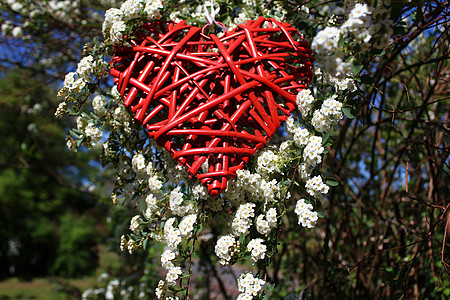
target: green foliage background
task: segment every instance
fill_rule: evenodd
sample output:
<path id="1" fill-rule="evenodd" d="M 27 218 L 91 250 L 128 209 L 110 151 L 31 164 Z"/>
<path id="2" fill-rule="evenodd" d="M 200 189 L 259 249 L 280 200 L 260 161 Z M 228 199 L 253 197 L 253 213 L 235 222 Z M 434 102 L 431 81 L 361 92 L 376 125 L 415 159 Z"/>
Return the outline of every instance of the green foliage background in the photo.
<path id="1" fill-rule="evenodd" d="M 96 155 L 88 153 L 69 153 L 64 146 L 65 127 L 69 125 L 54 121 L 52 112 L 57 101 L 54 96 L 55 90 L 26 71 L 12 71 L 0 78 L 0 115 L 0 138 L 1 142 L 0 157 L 0 237 L 2 241 L 0 259 L 0 276 L 14 275 L 27 277 L 50 274 L 58 274 L 72 276 L 83 274 L 94 269 L 96 253 L 92 249 L 100 239 L 93 225 L 97 222 L 92 215 L 86 214 L 80 218 L 80 214 L 94 210 L 104 216 L 104 211 L 97 209 L 98 203 L 95 195 L 87 191 L 82 185 L 87 176 L 92 176 L 93 169 L 89 165 L 89 160 Z"/>

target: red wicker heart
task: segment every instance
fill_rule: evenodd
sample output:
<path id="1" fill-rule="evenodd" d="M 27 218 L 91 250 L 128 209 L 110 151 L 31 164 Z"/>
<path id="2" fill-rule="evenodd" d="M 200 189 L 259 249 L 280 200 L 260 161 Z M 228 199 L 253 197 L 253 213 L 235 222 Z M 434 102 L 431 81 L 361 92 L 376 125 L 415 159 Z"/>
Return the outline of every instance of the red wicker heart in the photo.
<path id="1" fill-rule="evenodd" d="M 226 188 L 228 178 L 235 176 L 238 169 L 242 169 L 259 148 L 263 147 L 289 115 L 294 108 L 297 93 L 306 87 L 312 77 L 312 52 L 309 46 L 291 25 L 262 17 L 254 21 L 249 21 L 219 38 L 214 35 L 204 35 L 201 28 L 186 25 L 184 21 L 177 24 L 158 22 L 148 23 L 135 33 L 136 37 L 128 47 L 118 47 L 113 58 L 111 73 L 125 104 L 135 115 L 135 119 L 143 125 L 159 145 L 163 145 L 177 161 L 187 166 L 190 176 L 196 176 L 208 189 L 211 195 L 217 195 Z M 209 171 L 202 173 L 201 166 L 207 160 Z"/>

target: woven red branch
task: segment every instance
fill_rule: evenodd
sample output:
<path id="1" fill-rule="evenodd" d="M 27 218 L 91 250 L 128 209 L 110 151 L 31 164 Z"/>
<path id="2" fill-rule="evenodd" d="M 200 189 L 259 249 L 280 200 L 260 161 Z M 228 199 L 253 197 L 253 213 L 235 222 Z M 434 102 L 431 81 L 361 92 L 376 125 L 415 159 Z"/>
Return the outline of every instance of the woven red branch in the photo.
<path id="1" fill-rule="evenodd" d="M 134 46 L 117 48 L 113 60 L 111 72 L 127 107 L 135 114 L 135 119 L 146 128 L 150 136 L 167 149 L 177 161 L 187 166 L 190 176 L 196 176 L 208 188 L 211 195 L 217 195 L 226 188 L 228 178 L 235 176 L 238 169 L 242 169 L 256 151 L 266 144 L 295 107 L 297 93 L 306 87 L 312 77 L 312 52 L 308 44 L 290 24 L 262 17 L 257 20 L 248 22 L 220 37 L 203 34 L 201 28 L 186 25 L 184 21 L 177 24 L 158 22 L 146 24 L 134 34 L 138 37 L 131 42 Z M 209 171 L 203 172 L 201 167 L 207 161 Z"/>

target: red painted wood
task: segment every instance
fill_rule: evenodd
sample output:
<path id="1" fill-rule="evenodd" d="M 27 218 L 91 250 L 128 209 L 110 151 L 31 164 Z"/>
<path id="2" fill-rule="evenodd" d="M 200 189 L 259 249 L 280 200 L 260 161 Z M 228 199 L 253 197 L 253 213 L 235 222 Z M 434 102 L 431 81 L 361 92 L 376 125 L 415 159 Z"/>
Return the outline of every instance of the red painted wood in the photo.
<path id="1" fill-rule="evenodd" d="M 313 56 L 309 45 L 290 24 L 261 17 L 254 21 L 248 21 L 220 37 L 204 34 L 202 29 L 188 25 L 183 21 L 177 24 L 173 23 L 155 22 L 146 24 L 136 31 L 130 45 L 116 48 L 110 72 L 119 91 L 124 98 L 124 105 L 134 113 L 135 119 L 143 125 L 158 144 L 165 147 L 177 161 L 187 166 L 191 177 L 196 176 L 208 189 L 211 195 L 217 195 L 226 188 L 228 179 L 236 175 L 236 171 L 243 168 L 256 151 L 264 146 L 294 109 L 297 93 L 307 87 L 312 77 Z M 203 172 L 201 166 L 207 161 L 209 171 Z"/>

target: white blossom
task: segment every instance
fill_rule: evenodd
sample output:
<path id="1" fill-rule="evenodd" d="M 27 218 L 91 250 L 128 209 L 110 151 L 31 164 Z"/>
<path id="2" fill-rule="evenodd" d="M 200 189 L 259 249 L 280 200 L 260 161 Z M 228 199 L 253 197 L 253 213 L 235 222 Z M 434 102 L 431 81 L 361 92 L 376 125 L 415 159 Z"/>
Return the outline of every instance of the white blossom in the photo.
<path id="1" fill-rule="evenodd" d="M 112 43 L 115 44 L 120 44 L 123 40 L 123 34 L 126 29 L 126 26 L 124 21 L 120 21 L 113 23 L 110 30 L 110 38 Z"/>
<path id="2" fill-rule="evenodd" d="M 267 246 L 263 244 L 264 240 L 260 238 L 255 238 L 257 239 L 253 239 L 247 244 L 247 249 L 250 253 L 253 261 L 255 262 L 259 260 L 264 259 L 267 248 Z"/>
<path id="3" fill-rule="evenodd" d="M 179 267 L 174 267 L 170 269 L 166 275 L 166 280 L 167 284 L 171 285 L 175 285 L 176 283 L 176 281 L 182 273 L 181 268 Z"/>
<path id="4" fill-rule="evenodd" d="M 161 299 L 161 298 L 163 294 L 165 289 L 164 290 L 165 286 L 165 282 L 162 280 L 161 279 L 158 283 L 158 285 L 156 289 L 155 290 L 155 294 L 157 298 L 157 299 Z"/>
<path id="5" fill-rule="evenodd" d="M 88 79 L 93 70 L 93 57 L 90 55 L 85 57 L 78 63 L 77 69 L 77 73 L 79 77 L 84 79 Z"/>
<path id="6" fill-rule="evenodd" d="M 141 215 L 136 215 L 131 219 L 130 226 L 130 230 L 134 232 L 137 232 L 140 227 L 141 223 L 142 225 L 142 220 L 140 216 Z"/>
<path id="7" fill-rule="evenodd" d="M 67 89 L 72 89 L 72 87 L 75 81 L 75 77 L 77 73 L 75 72 L 68 72 L 70 73 L 66 74 L 63 86 Z"/>
<path id="8" fill-rule="evenodd" d="M 243 273 L 239 276 L 238 281 L 238 290 L 242 293 L 244 293 L 252 296 L 256 296 L 260 290 L 261 290 L 265 283 L 265 281 L 261 279 L 257 278 L 256 278 L 250 273 Z"/>
<path id="9" fill-rule="evenodd" d="M 149 220 L 151 219 L 153 214 L 155 214 L 158 207 L 157 206 L 157 199 L 154 194 L 148 194 L 145 199 L 147 206 L 146 210 L 144 214 L 147 219 Z"/>
<path id="10" fill-rule="evenodd" d="M 314 135 L 309 137 L 308 142 L 304 149 L 303 154 L 303 159 L 308 165 L 313 166 L 317 165 L 317 164 L 321 163 L 322 159 L 321 155 L 323 154 L 324 149 L 322 145 L 322 138 L 319 136 Z"/>
<path id="11" fill-rule="evenodd" d="M 265 174 L 272 174 L 276 172 L 279 172 L 278 165 L 279 157 L 271 150 L 268 150 L 268 149 L 261 152 L 257 159 L 257 169 L 258 173 Z"/>
<path id="12" fill-rule="evenodd" d="M 296 205 L 295 212 L 298 216 L 299 217 L 298 224 L 300 224 L 304 227 L 311 228 L 315 226 L 317 219 L 318 221 L 318 216 L 317 212 L 313 211 L 312 212 L 313 206 L 310 204 L 305 202 L 305 199 L 301 199 L 297 201 Z"/>
<path id="13" fill-rule="evenodd" d="M 133 170 L 137 173 L 145 173 L 147 164 L 146 165 L 146 161 L 142 153 L 138 153 L 134 155 L 132 159 L 132 166 Z"/>
<path id="14" fill-rule="evenodd" d="M 216 245 L 215 246 L 215 253 L 218 258 L 219 258 L 219 263 L 223 264 L 224 265 L 228 264 L 232 257 L 234 253 L 238 248 L 238 243 L 233 235 L 225 235 L 225 236 L 221 236 L 217 241 Z"/>
<path id="15" fill-rule="evenodd" d="M 302 115 L 306 115 L 311 109 L 314 101 L 315 100 L 311 93 L 311 89 L 303 89 L 297 94 L 296 101 L 297 106 Z"/>
<path id="16" fill-rule="evenodd" d="M 97 126 L 92 122 L 89 122 L 85 129 L 86 136 L 90 138 L 91 144 L 93 145 L 100 141 L 102 137 L 103 133 L 103 131 Z"/>
<path id="17" fill-rule="evenodd" d="M 184 217 L 183 218 L 179 225 L 179 227 L 180 233 L 182 237 L 190 237 L 194 228 L 194 224 L 196 223 L 197 219 L 197 215 L 195 214 L 191 214 Z"/>
<path id="18" fill-rule="evenodd" d="M 123 15 L 122 17 L 124 21 L 125 21 L 136 18 L 139 16 L 139 12 L 143 10 L 143 5 L 142 0 L 127 0 L 121 5 L 120 10 L 122 11 Z"/>
<path id="19" fill-rule="evenodd" d="M 247 235 L 249 232 L 250 227 L 252 224 L 251 218 L 255 217 L 254 216 L 254 209 L 256 205 L 255 203 L 247 203 L 245 204 L 241 204 L 235 214 L 234 218 L 232 222 L 232 230 L 234 234 L 238 236 L 239 234 Z"/>
<path id="20" fill-rule="evenodd" d="M 175 259 L 179 252 L 173 251 L 171 249 L 167 249 L 162 253 L 161 258 L 161 263 L 163 267 L 167 270 L 171 269 L 171 268 L 175 267 L 172 261 Z"/>
<path id="21" fill-rule="evenodd" d="M 322 194 L 324 194 L 328 193 L 329 187 L 325 183 L 324 184 L 320 175 L 318 175 L 310 179 L 308 179 L 305 185 L 306 190 L 310 195 L 320 199 L 322 196 Z"/>
<path id="22" fill-rule="evenodd" d="M 101 96 L 102 95 L 98 95 L 96 96 L 95 96 L 92 102 L 92 105 L 95 113 L 100 116 L 104 116 L 106 114 L 107 110 L 105 106 L 106 106 L 106 102 L 105 97 Z"/>
<path id="23" fill-rule="evenodd" d="M 148 186 L 150 191 L 154 193 L 160 193 L 163 183 L 159 178 L 158 175 L 154 174 L 156 175 L 150 177 L 148 181 Z"/>

